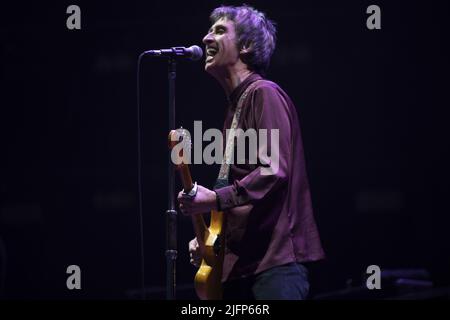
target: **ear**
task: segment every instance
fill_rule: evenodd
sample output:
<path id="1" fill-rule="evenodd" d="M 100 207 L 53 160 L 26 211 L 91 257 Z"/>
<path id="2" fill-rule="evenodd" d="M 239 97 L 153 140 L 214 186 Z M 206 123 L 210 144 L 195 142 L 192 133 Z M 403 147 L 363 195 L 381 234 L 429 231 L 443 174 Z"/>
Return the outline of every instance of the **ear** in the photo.
<path id="1" fill-rule="evenodd" d="M 252 51 L 252 45 L 244 45 L 240 51 L 241 56 L 242 55 L 246 55 Z"/>

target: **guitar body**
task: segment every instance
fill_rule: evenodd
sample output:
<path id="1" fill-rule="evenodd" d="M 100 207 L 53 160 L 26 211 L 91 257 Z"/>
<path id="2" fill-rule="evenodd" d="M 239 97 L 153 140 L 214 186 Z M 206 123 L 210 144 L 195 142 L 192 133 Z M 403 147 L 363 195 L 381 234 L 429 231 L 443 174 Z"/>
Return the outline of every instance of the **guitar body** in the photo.
<path id="1" fill-rule="evenodd" d="M 224 251 L 223 221 L 224 217 L 223 212 L 217 211 L 212 211 L 210 228 L 205 232 L 203 258 L 199 269 L 196 274 L 194 282 L 197 295 L 201 300 L 217 300 L 222 299 L 222 287 L 221 283 Z"/>
<path id="2" fill-rule="evenodd" d="M 194 284 L 197 295 L 201 300 L 218 300 L 222 299 L 222 285 L 221 281 L 222 277 L 225 242 L 225 227 L 225 217 L 223 212 L 214 210 L 210 212 L 210 224 L 209 229 L 206 225 L 202 214 L 198 214 L 191 216 L 195 233 L 202 258 L 201 264 L 195 276 Z M 190 148 L 190 137 L 188 132 L 182 128 L 177 130 L 172 130 L 169 134 L 169 148 L 172 150 L 177 144 L 182 143 L 181 153 L 175 156 L 177 161 L 175 165 L 179 172 L 185 193 L 188 194 L 195 188 L 186 159 L 183 159 L 183 149 Z"/>

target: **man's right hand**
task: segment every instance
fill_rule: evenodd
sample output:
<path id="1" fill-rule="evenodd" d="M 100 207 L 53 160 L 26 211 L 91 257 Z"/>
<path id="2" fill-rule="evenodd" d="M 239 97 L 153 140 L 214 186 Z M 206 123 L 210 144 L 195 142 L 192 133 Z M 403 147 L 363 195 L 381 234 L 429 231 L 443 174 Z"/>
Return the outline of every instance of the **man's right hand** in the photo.
<path id="1" fill-rule="evenodd" d="M 189 242 L 189 243 L 190 263 L 197 267 L 199 267 L 202 259 L 200 250 L 199 245 L 196 238 L 195 238 Z"/>

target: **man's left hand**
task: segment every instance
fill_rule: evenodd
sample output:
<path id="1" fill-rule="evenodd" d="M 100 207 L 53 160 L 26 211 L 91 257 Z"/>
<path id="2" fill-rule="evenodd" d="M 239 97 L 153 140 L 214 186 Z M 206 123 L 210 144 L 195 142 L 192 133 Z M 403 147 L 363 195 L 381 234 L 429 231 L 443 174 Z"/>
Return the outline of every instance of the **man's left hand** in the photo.
<path id="1" fill-rule="evenodd" d="M 179 206 L 182 213 L 186 215 L 190 215 L 208 212 L 212 210 L 217 210 L 217 200 L 215 192 L 200 185 L 198 185 L 196 194 L 194 198 L 187 197 L 183 195 L 183 191 L 180 191 L 178 195 Z"/>

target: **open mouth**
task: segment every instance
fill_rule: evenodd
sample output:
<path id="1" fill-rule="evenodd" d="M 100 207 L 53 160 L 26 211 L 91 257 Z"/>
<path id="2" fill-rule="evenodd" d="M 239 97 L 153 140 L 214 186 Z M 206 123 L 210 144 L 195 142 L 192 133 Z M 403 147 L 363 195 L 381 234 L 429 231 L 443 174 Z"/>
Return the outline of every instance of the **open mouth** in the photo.
<path id="1" fill-rule="evenodd" d="M 206 60 L 207 62 L 213 59 L 216 54 L 217 54 L 218 50 L 217 48 L 212 47 L 208 47 L 206 51 Z"/>

